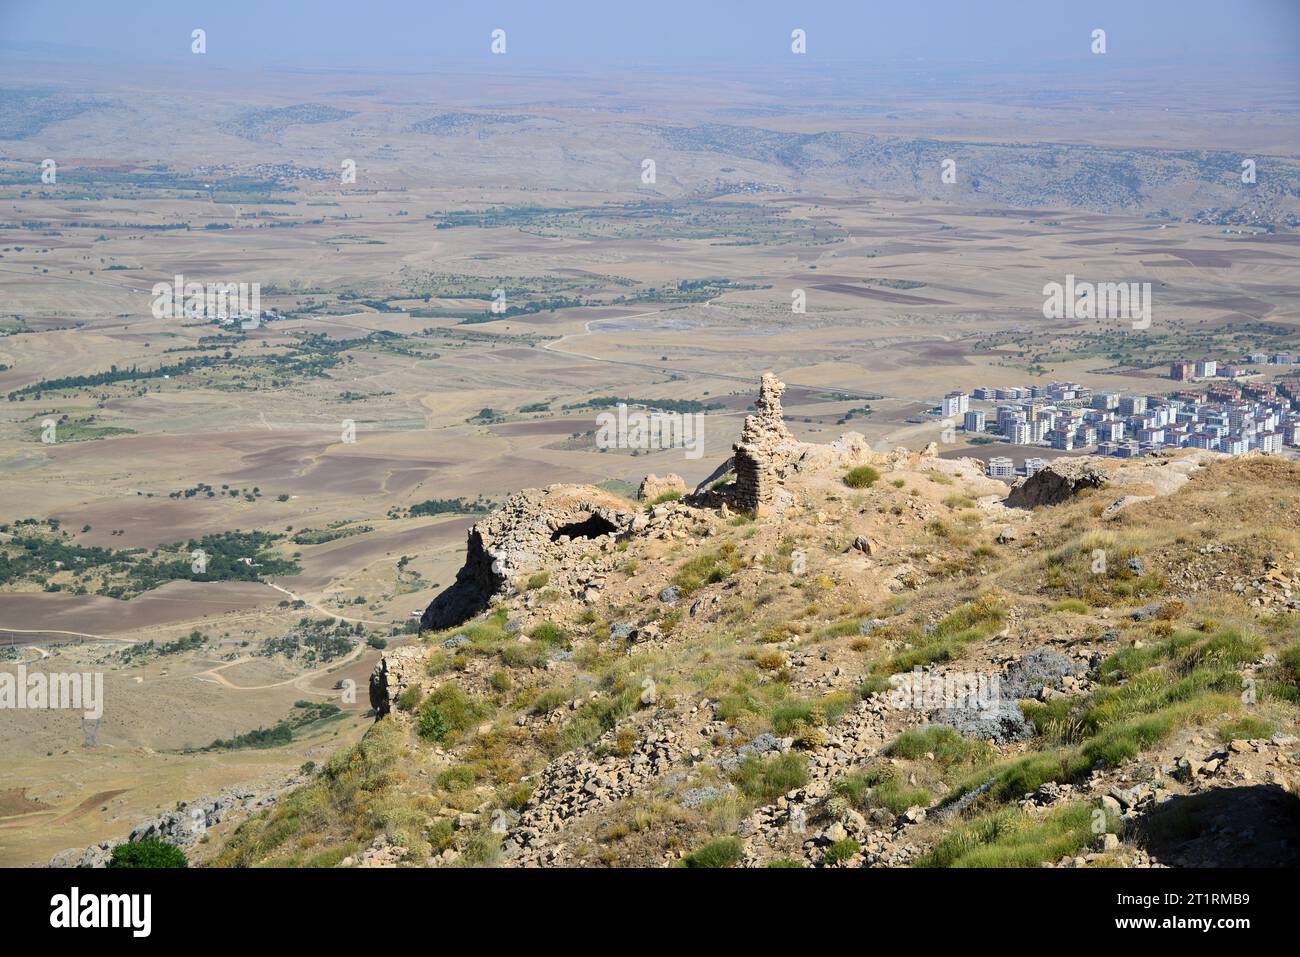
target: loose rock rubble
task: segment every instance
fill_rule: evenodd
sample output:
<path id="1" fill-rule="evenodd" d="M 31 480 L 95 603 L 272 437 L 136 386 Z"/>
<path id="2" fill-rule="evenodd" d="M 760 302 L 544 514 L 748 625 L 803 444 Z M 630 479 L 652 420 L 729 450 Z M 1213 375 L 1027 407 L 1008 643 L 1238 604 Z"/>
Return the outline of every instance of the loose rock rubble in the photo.
<path id="1" fill-rule="evenodd" d="M 192 848 L 211 828 L 228 819 L 238 819 L 275 804 L 282 795 L 308 780 L 307 776 L 296 774 L 272 786 L 263 788 L 238 787 L 221 793 L 217 796 L 178 802 L 174 810 L 139 824 L 123 839 L 106 841 L 84 848 L 67 849 L 54 856 L 46 866 L 53 867 L 83 867 L 98 868 L 107 866 L 114 846 L 123 843 L 136 843 L 151 838 L 157 838 L 184 849 Z"/>

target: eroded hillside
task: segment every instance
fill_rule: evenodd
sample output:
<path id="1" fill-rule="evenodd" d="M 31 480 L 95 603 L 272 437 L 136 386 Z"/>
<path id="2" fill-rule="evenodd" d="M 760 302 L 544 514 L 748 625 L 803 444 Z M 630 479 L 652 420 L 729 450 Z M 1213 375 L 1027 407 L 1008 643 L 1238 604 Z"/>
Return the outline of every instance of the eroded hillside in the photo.
<path id="1" fill-rule="evenodd" d="M 1300 680 L 1300 465 L 1274 457 L 1182 454 L 1127 463 L 1073 458 L 1008 494 L 977 462 L 903 450 L 880 455 L 853 433 L 828 446 L 794 442 L 781 424 L 780 384 L 768 376 L 731 461 L 714 482 L 685 495 L 675 481 L 648 481 L 637 503 L 577 485 L 521 492 L 469 532 L 469 556 L 455 596 L 434 603 L 441 628 L 386 656 L 371 682 L 378 720 L 361 745 L 339 753 L 313 778 L 208 851 L 213 864 L 599 866 L 1125 865 L 1297 864 Z"/>

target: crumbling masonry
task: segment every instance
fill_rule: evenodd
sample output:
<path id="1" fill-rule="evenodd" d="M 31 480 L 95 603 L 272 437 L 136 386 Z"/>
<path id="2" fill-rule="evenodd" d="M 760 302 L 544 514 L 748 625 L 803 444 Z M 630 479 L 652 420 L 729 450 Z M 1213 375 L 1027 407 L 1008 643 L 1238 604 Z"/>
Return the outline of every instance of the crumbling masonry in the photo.
<path id="1" fill-rule="evenodd" d="M 784 424 L 781 397 L 787 387 L 770 372 L 762 376 L 755 413 L 746 417 L 740 441 L 733 446 L 734 484 L 725 488 L 725 496 L 729 505 L 742 511 L 761 514 L 771 506 L 776 489 L 783 484 L 789 467 L 802 453 L 805 444 L 796 441 Z"/>

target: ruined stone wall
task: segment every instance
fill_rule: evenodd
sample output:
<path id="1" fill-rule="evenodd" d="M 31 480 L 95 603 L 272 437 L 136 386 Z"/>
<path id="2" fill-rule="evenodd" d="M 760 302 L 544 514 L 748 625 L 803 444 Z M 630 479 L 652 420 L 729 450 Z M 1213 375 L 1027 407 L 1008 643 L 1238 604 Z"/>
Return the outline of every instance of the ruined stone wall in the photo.
<path id="1" fill-rule="evenodd" d="M 755 413 L 746 417 L 740 441 L 734 447 L 735 483 L 727 491 L 728 504 L 742 511 L 761 513 L 772 504 L 775 491 L 783 482 L 788 468 L 802 451 L 803 443 L 797 442 L 784 424 L 781 397 L 787 387 L 770 372 L 762 376 Z"/>

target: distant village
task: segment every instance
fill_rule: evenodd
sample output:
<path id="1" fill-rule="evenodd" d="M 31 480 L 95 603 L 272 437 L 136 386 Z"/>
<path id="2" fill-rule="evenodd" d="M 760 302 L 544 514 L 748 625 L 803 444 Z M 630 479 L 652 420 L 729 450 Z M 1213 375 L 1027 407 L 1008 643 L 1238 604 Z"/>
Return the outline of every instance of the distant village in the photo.
<path id="1" fill-rule="evenodd" d="M 1253 450 L 1278 454 L 1288 447 L 1300 450 L 1300 364 L 1289 354 L 1255 353 L 1239 364 L 1223 365 L 1211 358 L 1171 363 L 1169 378 L 1175 381 L 1204 384 L 1204 388 L 1191 388 L 1166 395 L 1130 395 L 1118 392 L 1097 392 L 1075 382 L 1052 382 L 1045 386 L 977 388 L 971 393 L 953 391 L 944 396 L 937 411 L 946 419 L 960 421 L 967 435 L 986 439 L 997 435 L 1003 443 L 1063 451 L 1091 450 L 1093 454 L 1126 458 L 1152 454 L 1168 449 L 1193 448 L 1240 455 Z M 1032 476 L 1047 463 L 1043 457 L 1027 457 L 1018 469 L 1009 457 L 997 456 L 987 462 L 990 477 Z M 1268 367 L 1296 367 L 1296 372 L 1266 381 L 1264 373 Z M 972 401 L 987 403 L 988 409 L 971 408 Z"/>

